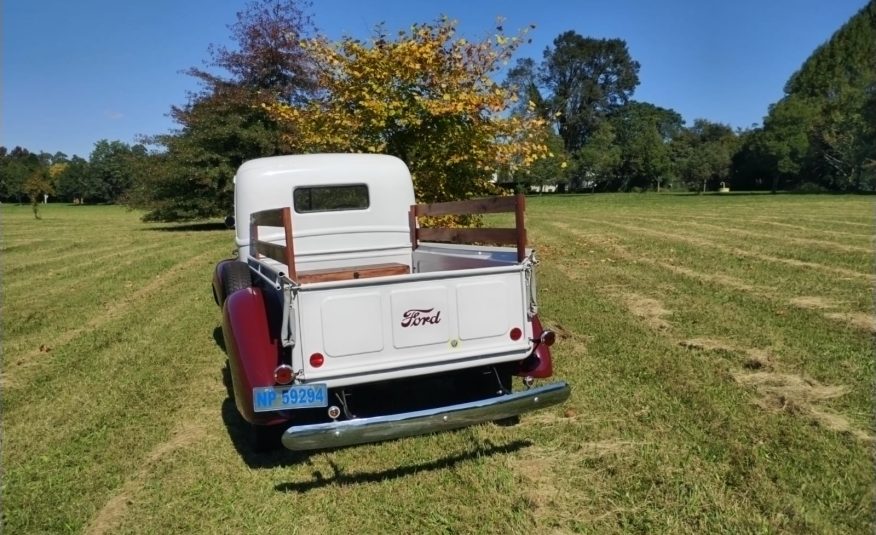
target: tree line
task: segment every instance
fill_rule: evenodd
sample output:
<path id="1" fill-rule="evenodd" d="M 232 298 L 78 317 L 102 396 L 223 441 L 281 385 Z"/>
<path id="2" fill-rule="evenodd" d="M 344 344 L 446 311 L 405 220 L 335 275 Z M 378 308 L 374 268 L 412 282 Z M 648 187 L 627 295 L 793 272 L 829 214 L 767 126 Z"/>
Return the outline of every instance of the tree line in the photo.
<path id="1" fill-rule="evenodd" d="M 520 58 L 506 73 L 503 67 L 526 41 L 530 28 L 509 35 L 499 23 L 494 35 L 477 42 L 456 36 L 454 22 L 444 19 L 391 34 L 379 26 L 369 41 L 348 37 L 334 43 L 318 34 L 303 3 L 293 0 L 257 0 L 247 5 L 229 27 L 233 46 L 210 46 L 205 66 L 186 71 L 200 83 L 184 104 L 170 109 L 178 128 L 174 132 L 142 138 L 140 145 L 101 140 L 88 159 L 0 148 L 0 200 L 32 201 L 45 193 L 70 202 L 118 202 L 146 210 L 146 220 L 179 221 L 227 215 L 233 203 L 233 174 L 242 162 L 260 156 L 324 151 L 389 153 L 401 157 L 411 168 L 418 200 L 428 202 L 464 198 L 497 192 L 496 182 L 521 186 L 558 184 L 570 191 L 715 190 L 721 183 L 740 189 L 869 192 L 876 190 L 876 2 L 871 1 L 817 50 L 787 82 L 783 99 L 771 106 L 762 126 L 739 130 L 700 117 L 688 125 L 677 111 L 634 99 L 640 68 L 623 39 L 595 39 L 570 30 L 556 37 L 540 59 Z"/>
<path id="2" fill-rule="evenodd" d="M 77 155 L 71 157 L 61 151 L 53 154 L 43 152 L 35 153 L 19 146 L 9 149 L 0 145 L 0 200 L 7 202 L 43 202 L 45 195 L 54 200 L 58 199 L 79 204 L 106 203 L 125 203 L 128 199 L 128 193 L 134 185 L 142 169 L 151 156 L 143 144 L 130 145 L 119 141 L 100 140 L 96 143 L 87 160 Z"/>
<path id="3" fill-rule="evenodd" d="M 639 68 L 622 39 L 592 39 L 570 31 L 559 35 L 545 51 L 540 64 L 531 58 L 519 59 L 505 81 L 549 122 L 553 151 L 563 153 L 559 162 L 544 162 L 515 177 L 538 185 L 563 182 L 575 189 L 626 191 L 672 187 L 698 191 L 715 190 L 723 183 L 736 189 L 865 192 L 876 191 L 876 2 L 871 1 L 832 36 L 828 42 L 816 49 L 785 85 L 785 97 L 771 106 L 761 128 L 736 129 L 700 117 L 687 126 L 677 111 L 633 99 Z"/>

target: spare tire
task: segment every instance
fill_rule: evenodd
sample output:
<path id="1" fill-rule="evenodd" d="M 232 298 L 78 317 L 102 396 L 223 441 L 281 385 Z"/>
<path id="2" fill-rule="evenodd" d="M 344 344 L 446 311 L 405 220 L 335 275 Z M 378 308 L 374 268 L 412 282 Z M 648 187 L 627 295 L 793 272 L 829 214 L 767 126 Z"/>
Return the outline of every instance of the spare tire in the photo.
<path id="1" fill-rule="evenodd" d="M 231 294 L 239 290 L 252 287 L 252 279 L 250 270 L 247 264 L 239 261 L 232 261 L 226 263 L 223 268 L 222 277 L 223 301 L 228 298 Z"/>

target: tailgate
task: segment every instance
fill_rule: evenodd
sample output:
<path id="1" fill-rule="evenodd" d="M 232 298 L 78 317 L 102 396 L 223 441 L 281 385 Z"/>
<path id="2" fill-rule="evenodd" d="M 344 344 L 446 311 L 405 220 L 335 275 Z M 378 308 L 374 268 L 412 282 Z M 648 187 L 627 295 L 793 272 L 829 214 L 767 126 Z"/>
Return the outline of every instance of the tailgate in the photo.
<path id="1" fill-rule="evenodd" d="M 296 300 L 300 327 L 295 354 L 304 370 L 307 382 L 322 381 L 333 386 L 393 378 L 521 359 L 526 357 L 531 349 L 531 328 L 527 319 L 528 291 L 524 265 L 461 271 L 408 275 L 376 281 L 364 280 L 301 286 Z M 325 357 L 323 365 L 317 368 L 310 366 L 308 356 L 318 352 Z"/>

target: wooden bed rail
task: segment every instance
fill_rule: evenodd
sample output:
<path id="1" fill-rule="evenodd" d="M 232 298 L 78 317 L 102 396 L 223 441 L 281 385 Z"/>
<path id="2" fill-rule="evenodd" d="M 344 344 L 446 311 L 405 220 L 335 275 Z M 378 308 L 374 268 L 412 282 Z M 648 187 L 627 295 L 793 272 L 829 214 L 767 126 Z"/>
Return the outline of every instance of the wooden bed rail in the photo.
<path id="1" fill-rule="evenodd" d="M 250 255 L 257 259 L 263 256 L 267 257 L 287 265 L 289 271 L 286 275 L 293 280 L 297 279 L 295 263 L 292 230 L 292 219 L 290 207 L 281 208 L 255 212 L 250 215 Z M 285 246 L 258 240 L 258 226 L 264 226 L 283 227 L 285 236 Z"/>
<path id="2" fill-rule="evenodd" d="M 524 224 L 525 197 L 522 193 L 515 196 L 495 197 L 438 203 L 411 205 L 409 212 L 409 222 L 412 247 L 416 249 L 419 241 L 432 241 L 456 243 L 467 243 L 478 242 L 499 245 L 516 245 L 518 262 L 522 261 L 526 256 L 525 248 L 527 243 L 526 230 Z M 419 228 L 417 223 L 419 217 L 453 215 L 470 215 L 503 212 L 515 212 L 515 228 Z"/>

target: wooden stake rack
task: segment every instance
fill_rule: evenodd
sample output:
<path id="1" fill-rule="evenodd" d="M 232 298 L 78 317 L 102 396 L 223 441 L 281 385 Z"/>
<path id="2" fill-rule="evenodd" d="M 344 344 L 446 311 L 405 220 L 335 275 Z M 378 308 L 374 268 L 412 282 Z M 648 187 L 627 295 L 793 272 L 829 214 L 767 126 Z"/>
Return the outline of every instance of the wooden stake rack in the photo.
<path id="1" fill-rule="evenodd" d="M 410 267 L 404 264 L 394 263 L 387 263 L 339 268 L 319 269 L 298 272 L 295 262 L 291 212 L 289 207 L 252 213 L 250 219 L 250 247 L 251 255 L 255 258 L 267 257 L 287 265 L 289 271 L 286 275 L 292 280 L 302 284 L 387 276 L 405 274 L 410 273 Z M 258 233 L 259 226 L 283 227 L 285 238 L 285 246 L 259 240 Z"/>
<path id="2" fill-rule="evenodd" d="M 526 230 L 524 225 L 525 197 L 522 193 L 515 196 L 495 197 L 437 203 L 412 205 L 409 212 L 409 222 L 412 247 L 416 249 L 420 241 L 427 241 L 457 243 L 481 243 L 495 245 L 516 245 L 518 263 L 526 257 L 525 249 L 527 242 Z M 418 217 L 453 215 L 468 215 L 515 212 L 515 228 L 418 228 Z"/>
<path id="3" fill-rule="evenodd" d="M 409 220 L 412 248 L 416 249 L 420 241 L 459 243 L 480 243 L 496 245 L 516 245 L 518 262 L 525 260 L 527 239 L 524 223 L 525 195 L 519 194 L 515 196 L 495 197 L 438 203 L 411 205 L 409 212 Z M 288 270 L 287 277 L 300 283 L 310 283 L 405 274 L 410 272 L 410 267 L 403 264 L 381 264 L 365 266 L 355 266 L 338 269 L 325 269 L 297 272 L 295 262 L 291 208 L 287 207 L 251 213 L 250 219 L 250 255 L 256 259 L 267 257 L 286 265 Z M 434 217 L 448 215 L 470 215 L 515 212 L 515 228 L 418 228 L 418 217 Z M 260 226 L 282 227 L 284 231 L 285 245 L 280 245 L 258 239 Z"/>

